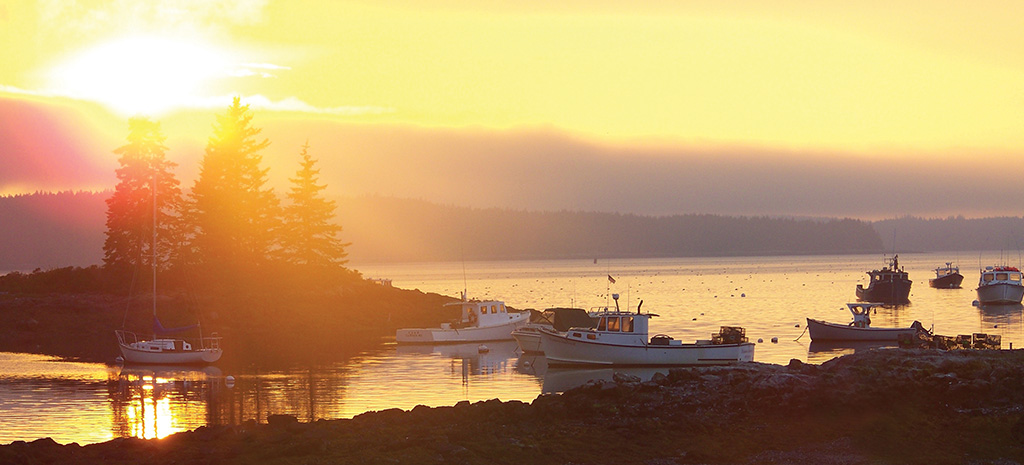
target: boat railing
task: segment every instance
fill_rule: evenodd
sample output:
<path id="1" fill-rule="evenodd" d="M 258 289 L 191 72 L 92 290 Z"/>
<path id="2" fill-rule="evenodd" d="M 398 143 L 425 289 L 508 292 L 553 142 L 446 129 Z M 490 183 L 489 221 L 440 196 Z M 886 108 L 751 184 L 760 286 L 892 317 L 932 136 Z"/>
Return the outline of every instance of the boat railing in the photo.
<path id="1" fill-rule="evenodd" d="M 136 333 L 130 331 L 122 330 L 115 330 L 116 335 L 118 339 L 119 344 L 124 345 L 128 345 L 133 344 L 138 342 L 138 338 Z"/>
<path id="2" fill-rule="evenodd" d="M 201 337 L 200 344 L 203 349 L 220 349 L 220 343 L 223 338 L 217 334 L 219 333 L 214 332 L 211 336 Z"/>

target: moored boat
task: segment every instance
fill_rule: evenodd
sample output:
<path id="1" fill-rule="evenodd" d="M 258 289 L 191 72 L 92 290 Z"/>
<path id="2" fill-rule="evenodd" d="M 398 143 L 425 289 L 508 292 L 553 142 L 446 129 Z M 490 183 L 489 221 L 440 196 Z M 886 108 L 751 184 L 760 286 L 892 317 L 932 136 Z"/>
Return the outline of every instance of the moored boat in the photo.
<path id="1" fill-rule="evenodd" d="M 895 328 L 875 327 L 871 326 L 870 314 L 873 308 L 884 305 L 880 303 L 848 303 L 847 306 L 853 315 L 853 321 L 847 324 L 838 324 L 807 318 L 807 328 L 812 341 L 898 341 L 901 334 L 906 334 L 911 336 L 924 329 L 920 322 L 916 321 L 908 328 Z"/>
<path id="2" fill-rule="evenodd" d="M 445 306 L 459 306 L 461 310 L 460 318 L 452 322 L 444 323 L 438 328 L 420 328 L 400 329 L 396 331 L 396 342 L 401 343 L 425 343 L 429 344 L 511 340 L 513 331 L 528 324 L 530 312 L 510 312 L 503 302 L 495 300 L 464 300 L 447 304 Z"/>
<path id="3" fill-rule="evenodd" d="M 946 262 L 945 267 L 939 267 L 935 269 L 936 277 L 929 279 L 929 286 L 934 288 L 951 289 L 960 288 L 964 278 L 962 274 L 960 274 L 958 267 L 952 265 L 952 262 Z"/>
<path id="4" fill-rule="evenodd" d="M 517 342 L 521 350 L 526 353 L 543 353 L 543 349 L 541 344 L 540 329 L 545 328 L 551 329 L 557 332 L 563 332 L 572 327 L 593 327 L 597 325 L 597 319 L 585 310 L 578 308 L 551 308 L 531 315 L 531 321 L 526 325 L 512 332 L 512 336 Z"/>
<path id="5" fill-rule="evenodd" d="M 574 327 L 563 333 L 544 328 L 540 329 L 541 343 L 549 366 L 568 365 L 654 366 L 724 365 L 753 360 L 754 344 L 746 341 L 741 328 L 723 327 L 723 331 L 711 339 L 685 344 L 666 335 L 659 334 L 648 339 L 649 319 L 658 315 L 650 313 L 640 313 L 639 305 L 636 313 L 613 310 L 599 314 L 598 325 L 594 328 L 584 328 Z"/>
<path id="6" fill-rule="evenodd" d="M 215 335 L 208 337 L 200 337 L 198 346 L 182 338 L 167 337 L 155 331 L 154 337 L 150 339 L 142 339 L 134 332 L 123 330 L 115 330 L 124 362 L 134 364 L 173 365 L 196 365 L 213 363 L 220 359 L 222 352 L 220 345 L 221 338 Z"/>
<path id="7" fill-rule="evenodd" d="M 221 338 L 216 333 L 204 338 L 198 318 L 194 325 L 175 328 L 164 328 L 157 315 L 157 278 L 159 255 L 157 251 L 157 188 L 151 188 L 153 213 L 150 249 L 150 259 L 152 282 L 152 323 L 153 335 L 151 339 L 142 338 L 134 332 L 122 328 L 115 331 L 123 361 L 130 364 L 177 365 L 193 365 L 213 363 L 220 359 L 223 352 L 220 346 Z M 180 337 L 170 337 L 176 334 L 180 334 L 194 330 L 198 331 L 198 345 Z"/>
<path id="8" fill-rule="evenodd" d="M 1022 273 L 1017 267 L 999 266 L 995 267 L 989 266 L 981 271 L 977 293 L 980 304 L 1006 304 L 1021 303 L 1024 296 L 1024 284 L 1022 284 Z"/>
<path id="9" fill-rule="evenodd" d="M 899 267 L 897 254 L 888 263 L 880 269 L 868 271 L 870 279 L 867 287 L 858 284 L 856 290 L 857 300 L 865 302 L 879 302 L 889 304 L 904 304 L 909 303 L 909 296 L 912 282 L 903 268 Z"/>

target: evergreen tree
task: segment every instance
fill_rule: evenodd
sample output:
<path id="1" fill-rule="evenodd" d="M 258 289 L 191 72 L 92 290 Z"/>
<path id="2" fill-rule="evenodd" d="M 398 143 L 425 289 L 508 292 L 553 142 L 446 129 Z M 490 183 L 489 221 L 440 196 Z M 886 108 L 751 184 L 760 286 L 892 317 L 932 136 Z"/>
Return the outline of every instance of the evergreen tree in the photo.
<path id="1" fill-rule="evenodd" d="M 260 168 L 262 156 L 259 152 L 269 145 L 268 139 L 256 139 L 261 130 L 252 126 L 252 115 L 247 104 L 242 106 L 237 96 L 225 113 L 217 116 L 213 136 L 209 139 L 198 177 L 191 192 L 188 214 L 191 230 L 191 245 L 197 261 L 207 265 L 224 265 L 227 272 L 238 272 L 267 261 L 276 247 L 276 235 L 280 228 L 280 204 L 272 189 L 264 187 L 268 170 Z"/>
<path id="2" fill-rule="evenodd" d="M 116 171 L 118 183 L 112 196 L 107 200 L 106 239 L 104 245 L 104 264 L 109 267 L 151 265 L 154 255 L 158 264 L 167 262 L 176 249 L 179 242 L 177 235 L 178 213 L 181 203 L 181 190 L 172 170 L 176 164 L 165 159 L 165 137 L 161 132 L 159 123 L 144 117 L 136 117 L 129 120 L 128 143 L 113 152 L 120 155 L 119 162 L 120 166 Z M 152 249 L 154 211 L 156 214 L 157 236 L 156 253 Z M 156 187 L 155 195 L 153 189 L 154 183 Z"/>
<path id="3" fill-rule="evenodd" d="M 295 178 L 290 178 L 292 186 L 287 196 L 290 202 L 284 209 L 284 229 L 281 252 L 286 261 L 296 264 L 323 267 L 340 266 L 347 262 L 345 248 L 350 244 L 342 243 L 338 236 L 342 230 L 341 226 L 333 222 L 336 208 L 335 202 L 327 200 L 321 195 L 326 186 L 318 183 L 319 169 L 315 168 L 316 162 L 309 153 L 309 146 L 308 142 L 302 147 L 300 167 Z"/>

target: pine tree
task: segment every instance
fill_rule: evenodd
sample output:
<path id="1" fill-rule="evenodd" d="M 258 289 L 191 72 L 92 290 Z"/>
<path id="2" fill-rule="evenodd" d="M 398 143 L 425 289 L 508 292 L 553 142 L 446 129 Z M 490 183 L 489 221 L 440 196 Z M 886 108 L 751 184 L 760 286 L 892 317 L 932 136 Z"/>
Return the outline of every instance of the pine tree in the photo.
<path id="1" fill-rule="evenodd" d="M 261 130 L 252 126 L 252 115 L 247 104 L 242 106 L 237 96 L 225 113 L 217 116 L 213 136 L 209 139 L 198 177 L 191 192 L 188 215 L 192 232 L 191 244 L 197 262 L 227 266 L 229 272 L 239 271 L 264 262 L 269 259 L 275 248 L 280 227 L 280 204 L 272 189 L 265 187 L 268 170 L 259 168 L 263 157 L 259 152 L 269 145 L 268 139 L 256 139 Z"/>
<path id="2" fill-rule="evenodd" d="M 335 215 L 336 203 L 323 198 L 322 191 L 327 187 L 318 183 L 319 169 L 315 167 L 317 162 L 309 153 L 309 146 L 308 142 L 302 147 L 300 167 L 295 178 L 290 178 L 292 186 L 287 196 L 290 202 L 284 209 L 285 228 L 282 237 L 282 254 L 285 260 L 294 264 L 322 267 L 331 267 L 340 266 L 347 262 L 345 248 L 350 244 L 342 243 L 338 236 L 342 230 L 341 226 L 333 222 Z"/>
<path id="3" fill-rule="evenodd" d="M 144 117 L 136 117 L 129 120 L 128 143 L 113 152 L 119 155 L 120 166 L 116 171 L 118 183 L 113 194 L 107 201 L 106 239 L 104 245 L 104 264 L 109 267 L 149 266 L 154 256 L 159 264 L 166 264 L 169 258 L 175 251 L 179 242 L 177 231 L 179 209 L 181 205 L 181 193 L 178 182 L 172 171 L 176 164 L 165 159 L 165 137 L 161 132 L 159 123 Z M 154 211 L 156 212 L 157 238 L 156 254 L 152 249 Z M 156 187 L 155 196 L 153 189 L 154 183 Z"/>

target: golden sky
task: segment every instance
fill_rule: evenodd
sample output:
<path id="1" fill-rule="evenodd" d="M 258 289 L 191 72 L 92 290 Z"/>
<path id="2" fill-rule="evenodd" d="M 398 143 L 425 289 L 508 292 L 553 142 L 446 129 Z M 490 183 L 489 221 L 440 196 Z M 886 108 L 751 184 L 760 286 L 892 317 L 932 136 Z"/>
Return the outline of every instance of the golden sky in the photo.
<path id="1" fill-rule="evenodd" d="M 791 161 L 838 155 L 852 159 L 938 160 L 966 166 L 981 153 L 1017 159 L 1024 148 L 1024 3 L 1013 1 L 703 1 L 538 1 L 501 2 L 449 0 L 350 1 L 252 0 L 215 1 L 55 0 L 9 0 L 0 4 L 0 98 L 67 105 L 98 104 L 112 115 L 101 131 L 121 141 L 127 116 L 143 112 L 165 122 L 165 132 L 176 147 L 200 145 L 208 138 L 213 114 L 226 107 L 233 95 L 240 95 L 268 125 L 282 121 L 507 134 L 551 132 L 588 146 L 614 147 L 626 157 L 635 149 L 674 154 L 665 148 L 719 152 L 762 150 Z M 289 154 L 304 137 L 279 131 Z M 808 213 L 800 207 L 774 213 Z"/>

